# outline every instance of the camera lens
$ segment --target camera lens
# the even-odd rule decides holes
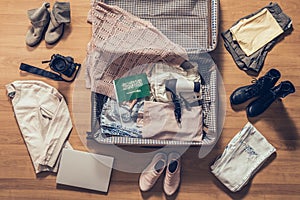
[[[64,60],[60,58],[55,58],[57,59],[53,60],[53,64],[52,62],[53,67],[55,70],[60,72],[65,70],[66,66],[66,64]]]

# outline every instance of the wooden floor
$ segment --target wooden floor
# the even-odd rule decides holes
[[[244,110],[234,111],[227,100],[226,107],[226,116],[222,134],[215,148],[203,159],[198,158],[199,149],[195,147],[189,149],[182,157],[182,178],[180,190],[173,198],[167,198],[162,191],[162,178],[150,192],[144,193],[139,192],[138,182],[139,174],[122,172],[117,170],[113,170],[109,191],[106,195],[83,190],[77,190],[70,188],[58,188],[55,183],[56,178],[55,174],[35,175],[26,147],[15,119],[10,100],[7,97],[4,85],[16,80],[25,80],[32,79],[45,81],[58,89],[65,97],[72,113],[72,97],[74,84],[53,82],[45,78],[20,73],[18,68],[21,62],[29,63],[35,66],[41,66],[40,61],[49,59],[52,54],[72,55],[77,62],[83,62],[86,54],[86,47],[91,35],[90,25],[86,23],[86,18],[89,7],[89,0],[71,0],[72,21],[61,41],[53,46],[47,46],[43,40],[37,48],[28,48],[25,44],[25,34],[30,24],[26,14],[27,10],[41,6],[41,0],[20,1],[0,0],[0,47],[0,154],[0,199],[31,199],[89,199],[190,199],[300,199],[300,144],[299,140],[300,118],[300,17],[300,0],[276,0],[285,12],[292,18],[294,31],[274,47],[267,57],[261,75],[272,68],[277,68],[282,74],[281,80],[289,80],[294,83],[297,92],[280,101],[275,102],[265,113],[256,118],[250,119],[257,129],[261,131],[270,143],[276,147],[277,152],[269,161],[255,176],[243,190],[237,193],[230,193],[210,172],[209,167],[215,158],[222,153],[223,149],[230,140],[248,121]],[[237,68],[230,55],[223,46],[223,40],[219,37],[218,47],[211,54],[217,64],[223,78],[227,99],[233,90],[237,87],[251,83],[252,78]],[[220,5],[220,32],[226,30],[236,21],[242,17],[256,11],[269,3],[269,0],[250,0],[246,1],[238,0],[221,0]],[[70,137],[70,142],[75,149],[86,150],[74,128]],[[55,0],[50,0],[52,6]]]

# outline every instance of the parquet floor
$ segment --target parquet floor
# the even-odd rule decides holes
[[[293,82],[297,92],[280,101],[276,101],[264,114],[252,119],[247,119],[245,110],[233,110],[227,100],[226,105],[226,116],[221,137],[213,150],[203,159],[198,158],[198,148],[194,147],[187,150],[182,157],[182,178],[180,190],[173,198],[166,197],[162,191],[162,180],[160,180],[150,192],[144,193],[139,192],[138,182],[139,174],[122,172],[117,170],[113,170],[109,191],[106,195],[84,190],[57,187],[55,182],[56,174],[49,174],[35,175],[26,147],[15,119],[11,104],[7,96],[4,85],[16,80],[24,80],[33,79],[45,81],[58,89],[65,96],[72,114],[72,99],[74,84],[55,82],[48,79],[26,74],[20,73],[18,68],[21,62],[29,63],[35,66],[41,66],[40,61],[47,59],[54,53],[60,53],[64,55],[71,55],[79,62],[83,62],[86,54],[86,47],[91,35],[90,25],[86,23],[86,18],[89,7],[89,0],[71,0],[72,22],[61,41],[53,46],[46,45],[43,40],[37,48],[28,48],[25,44],[25,34],[30,24],[26,15],[27,10],[38,7],[42,2],[37,0],[23,1],[0,0],[0,7],[0,96],[0,199],[4,200],[9,199],[31,200],[52,199],[152,199],[287,199],[300,199],[300,144],[299,140],[300,118],[300,65],[300,0],[276,0],[282,8],[293,20],[294,31],[275,46],[269,53],[266,59],[261,75],[272,68],[277,68],[282,74],[281,80],[289,80]],[[252,122],[258,130],[262,132],[269,142],[275,146],[277,152],[269,161],[255,176],[243,190],[237,193],[231,193],[210,173],[209,166],[217,156],[221,154],[225,146],[230,140],[248,121]],[[220,37],[217,49],[210,53],[217,64],[224,82],[227,99],[233,90],[237,87],[251,83],[252,78],[237,68],[230,55],[223,46],[223,41]],[[246,1],[238,0],[220,0],[220,32],[226,30],[236,21],[242,17],[256,11],[270,2],[266,0],[250,0]],[[75,149],[86,150],[74,128],[70,137],[70,142]],[[51,0],[51,5],[55,2]]]

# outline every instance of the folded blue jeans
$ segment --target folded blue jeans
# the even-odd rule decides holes
[[[140,99],[136,102],[132,108],[127,104],[119,104],[116,100],[109,98],[103,106],[101,114],[100,123],[100,128],[102,135],[109,136],[124,136],[137,138],[141,137],[142,131],[137,122],[137,120],[139,113],[143,112],[144,99]]]

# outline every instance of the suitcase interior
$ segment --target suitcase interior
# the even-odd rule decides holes
[[[216,65],[208,53],[216,48],[218,31],[218,8],[219,4],[218,0],[200,0],[196,1],[192,0],[178,0],[154,1],[132,0],[125,1],[117,0],[106,0],[102,2],[112,5],[116,5],[143,19],[148,20],[174,42],[179,44],[187,50],[190,61],[195,62],[200,66],[198,70],[205,82],[209,86],[210,100],[211,100],[210,111],[207,118],[208,129],[202,141],[197,142],[193,141],[188,142],[186,141],[163,140],[140,138],[120,137],[114,136],[106,137],[101,134],[100,125],[100,115],[103,104],[103,95],[92,92],[89,100],[91,104],[89,105],[90,130],[87,134],[86,138],[94,140],[102,144],[135,145],[149,146],[180,145],[184,146],[189,145],[197,146],[214,144],[219,137],[218,124],[223,123],[218,121],[217,117],[222,106],[219,100],[221,97],[218,80],[219,75]],[[84,84],[84,76],[79,76],[74,89],[74,101],[73,105],[79,105],[83,100],[82,89],[86,95],[88,90],[78,84]],[[76,122],[76,128],[82,133],[86,133],[88,128],[81,122]],[[79,108],[74,108],[75,115],[83,115],[83,112],[75,112]],[[86,114],[84,118],[88,118]]]

